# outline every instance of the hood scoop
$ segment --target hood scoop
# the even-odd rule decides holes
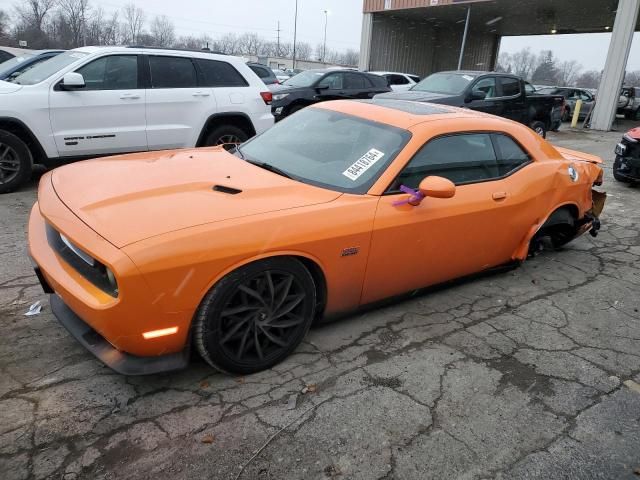
[[[236,195],[243,192],[242,191],[242,190],[222,185],[216,185],[212,187],[213,191],[231,195]]]

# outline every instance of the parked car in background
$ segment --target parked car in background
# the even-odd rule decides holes
[[[450,71],[432,74],[416,85],[409,91],[388,93],[376,96],[376,98],[406,100],[435,103],[467,108],[507,118],[527,125],[542,137],[546,137],[546,132],[553,128],[554,116],[560,113],[564,100],[562,96],[538,95],[527,95],[524,81],[519,77],[510,74],[479,71]]]
[[[290,78],[291,78],[292,75],[283,70],[276,69],[272,71],[278,80],[280,84],[281,83],[282,83]]]
[[[329,100],[352,99],[369,99],[380,93],[391,91],[385,78],[374,74],[350,70],[338,69],[316,69],[303,72],[287,80],[280,86],[272,89],[273,94],[272,113],[277,121],[307,106],[315,103]]]
[[[617,114],[623,114],[625,118],[640,121],[640,87],[623,87],[621,91],[617,110]]]
[[[247,65],[267,86],[279,84],[280,82],[271,68],[265,65],[257,63],[252,62],[248,62]]]
[[[65,50],[35,50],[13,58],[1,64],[0,65],[0,80],[6,80],[19,75],[34,67],[38,64],[47,60],[63,52]]]
[[[0,47],[0,64],[1,64],[15,57],[15,54],[9,51],[2,47]]]
[[[537,93],[549,95],[559,95],[563,96],[565,100],[565,104],[562,116],[562,121],[570,121],[575,111],[576,105],[578,100],[582,100],[582,105],[579,116],[580,119],[586,118],[593,108],[594,106],[595,98],[591,93],[584,89],[569,87],[547,87],[537,91]]]
[[[207,363],[224,372],[248,374],[270,368],[295,352],[314,322],[428,286],[504,266],[517,265],[545,245],[558,249],[586,231],[596,235],[605,195],[591,189],[602,180],[601,160],[593,155],[553,147],[524,126],[498,118],[438,105],[390,101],[380,104],[337,100],[309,107],[230,152],[219,149],[121,155],[116,161],[100,159],[63,167],[42,176],[36,205],[32,210],[28,226],[29,251],[54,315],[84,347],[113,369],[127,375],[155,373],[187,367],[193,347]]]
[[[565,105],[564,100],[562,105],[553,109],[551,116],[551,124],[549,130],[556,132],[559,131],[562,124],[562,117]],[[537,88],[529,82],[525,81],[524,83],[525,87],[525,92],[527,96],[537,96],[544,95],[542,91],[545,87],[542,89]]]
[[[270,109],[272,94],[255,73],[240,58],[203,52],[137,47],[84,47],[60,54],[36,66],[8,82],[0,81],[0,150],[2,157],[0,164],[0,194],[12,190],[28,179],[34,163],[53,165],[91,156],[101,156],[119,153],[201,146],[238,144],[274,125]]]
[[[394,91],[405,91],[410,89],[420,81],[420,77],[415,75],[395,72],[372,71],[368,73],[370,73],[383,76],[387,79],[390,87]]]
[[[614,177],[617,181],[631,183],[640,183],[640,126],[624,134],[622,140],[615,148],[616,157],[613,166],[613,173]]]

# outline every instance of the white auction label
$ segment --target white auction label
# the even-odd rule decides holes
[[[386,154],[376,149],[371,149],[366,153],[359,159],[351,165],[348,169],[343,172],[343,175],[350,179],[350,180],[355,181]]]

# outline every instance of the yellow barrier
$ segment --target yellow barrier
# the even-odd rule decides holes
[[[576,128],[577,124],[579,120],[580,111],[583,103],[581,99],[578,99],[576,102],[571,125],[572,128]]]

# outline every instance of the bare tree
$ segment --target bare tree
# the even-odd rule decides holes
[[[124,26],[127,38],[126,40],[134,43],[138,42],[138,38],[140,35],[144,26],[145,16],[144,12],[141,8],[136,7],[134,3],[130,3],[123,8]]]
[[[151,24],[150,32],[154,43],[157,46],[171,47],[175,42],[175,28],[171,20],[165,15],[160,16],[156,16]]]
[[[583,67],[575,60],[565,61],[561,62],[557,65],[558,77],[557,77],[560,84],[564,86],[574,86],[579,74]]]
[[[44,22],[49,13],[57,4],[57,0],[25,0],[15,7],[16,12],[19,18],[27,28],[42,31]]]
[[[4,11],[0,9],[0,39],[2,39],[8,37],[9,33],[9,18],[8,14]]]
[[[256,56],[262,53],[262,49],[263,41],[257,34],[253,33],[243,33],[238,39],[237,46],[238,44],[237,53],[244,55],[252,55]]]
[[[509,58],[510,64],[510,72],[529,80],[532,76],[538,65],[538,60],[535,54],[531,52],[531,49],[527,47],[518,52],[511,54]]]
[[[303,42],[298,42],[296,45],[296,56],[298,60],[312,60],[313,49],[309,43]]]
[[[238,39],[236,35],[232,33],[228,33],[221,37],[217,42],[218,47],[217,50],[223,53],[228,54],[234,54],[238,53]]]
[[[635,70],[637,71],[627,71],[625,75],[624,82],[625,85],[629,86],[633,86],[637,87],[640,86],[640,70]]]
[[[601,77],[601,72],[593,70],[591,71],[587,71],[578,76],[575,83],[577,87],[588,88],[592,88],[596,89],[599,85]]]
[[[71,35],[71,47],[77,47],[86,43],[86,22],[88,14],[88,6],[89,0],[59,0],[60,11],[67,25]]]
[[[348,49],[342,53],[341,58],[342,56],[340,63],[343,65],[353,66],[357,66],[359,61],[359,51],[352,49]]]

